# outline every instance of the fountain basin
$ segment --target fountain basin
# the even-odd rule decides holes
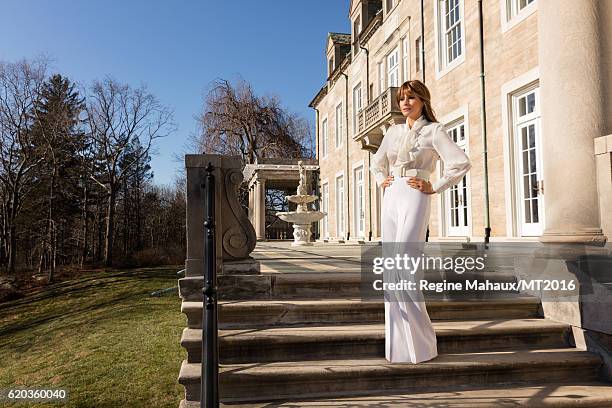
[[[319,221],[325,216],[325,213],[318,211],[293,211],[291,212],[277,212],[276,215],[282,220],[293,223],[294,233],[293,231],[294,241],[291,246],[309,246],[314,245],[310,242],[311,232],[311,223]]]
[[[318,211],[309,211],[307,212],[294,211],[290,212],[277,212],[276,215],[284,221],[290,222],[296,224],[310,224],[314,222],[320,221],[325,215],[325,213]]]
[[[318,196],[314,195],[289,195],[291,196],[286,196],[287,199],[292,202],[299,204],[305,204],[313,202],[318,199]]]

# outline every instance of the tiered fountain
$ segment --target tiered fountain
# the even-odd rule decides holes
[[[305,246],[314,245],[310,242],[311,232],[311,224],[320,220],[325,216],[325,213],[318,211],[313,211],[308,209],[308,204],[318,199],[318,196],[307,194],[307,189],[306,172],[302,161],[298,161],[300,180],[296,195],[285,196],[288,200],[297,204],[297,210],[288,212],[277,212],[276,215],[284,221],[293,223],[294,234],[294,241],[291,246]]]

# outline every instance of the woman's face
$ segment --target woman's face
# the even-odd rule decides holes
[[[413,93],[409,90],[402,94],[399,101],[399,105],[401,112],[404,117],[409,117],[416,120],[421,116],[423,107],[423,103],[421,99],[417,96],[412,94]]]

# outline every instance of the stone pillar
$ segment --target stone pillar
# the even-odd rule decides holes
[[[601,136],[604,122],[604,113],[600,83],[600,59],[597,0],[543,0],[538,3],[539,54],[540,86],[542,121],[542,144],[544,179],[545,228],[540,240],[546,242],[601,243],[607,239],[602,233],[599,214],[594,151],[594,139]]]
[[[597,171],[597,181],[599,197],[599,203],[602,229],[604,234],[608,235],[612,234],[612,213],[609,208],[612,208],[612,134],[595,139],[595,148]]]
[[[187,176],[187,233],[186,278],[203,276],[204,268],[204,228],[205,214],[204,210],[205,196],[204,181],[206,173],[206,167],[210,163],[214,166],[215,184],[215,230],[216,252],[218,273],[258,273],[259,265],[250,255],[255,246],[255,232],[252,226],[238,201],[237,190],[243,178],[242,173],[242,163],[239,156],[204,155],[185,155],[185,161]]]
[[[255,220],[254,224],[257,240],[265,240],[265,209],[266,187],[266,179],[258,176],[255,182],[255,187],[254,219]]]

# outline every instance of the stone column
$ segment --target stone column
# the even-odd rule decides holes
[[[602,233],[599,214],[594,149],[594,139],[601,136],[604,122],[604,113],[600,83],[600,39],[598,24],[597,0],[542,0],[538,4],[540,90],[542,119],[542,145],[544,178],[545,228],[540,240],[544,242],[597,243],[605,242],[606,238]]]
[[[255,182],[255,186],[254,221],[255,219],[254,225],[256,233],[257,240],[265,240],[265,204],[266,182],[265,178],[262,178],[258,176]]]
[[[252,225],[254,225],[254,215],[253,217],[254,211],[254,190],[253,185],[249,185],[248,190],[248,218]]]

